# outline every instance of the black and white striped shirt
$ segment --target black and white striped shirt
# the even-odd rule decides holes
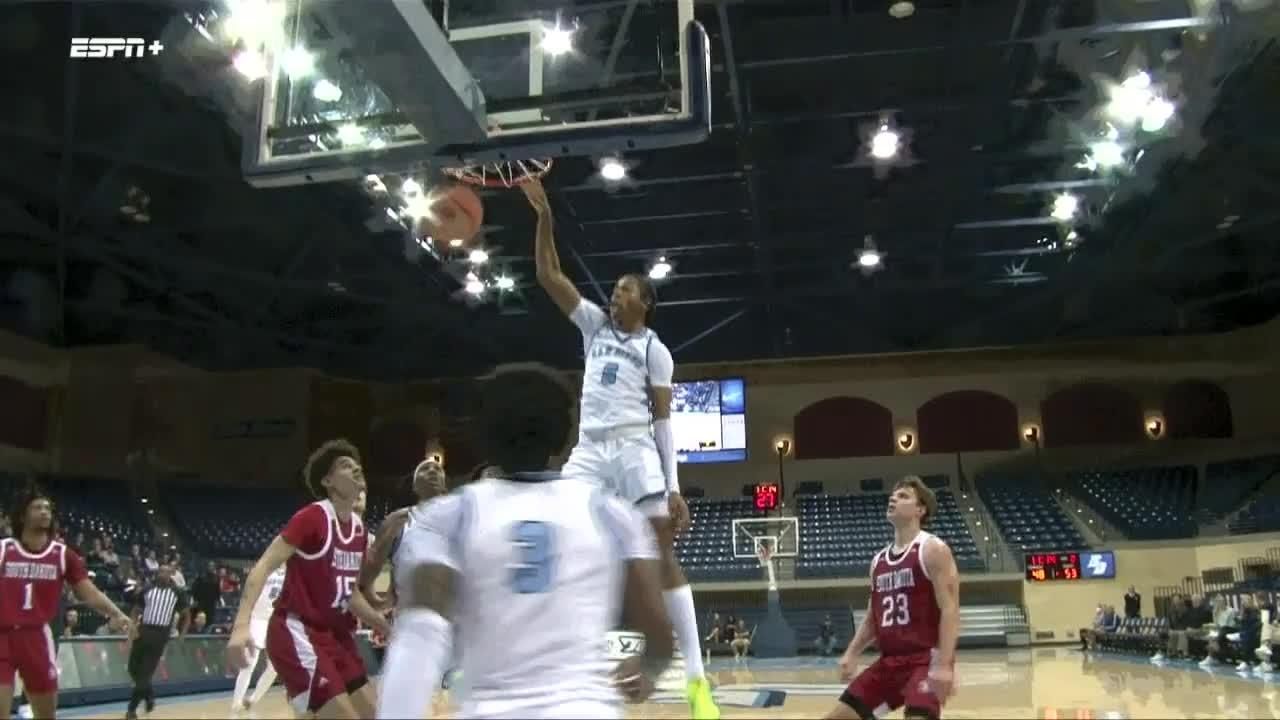
[[[141,607],[141,624],[145,626],[157,626],[167,628],[172,626],[175,613],[185,610],[188,602],[184,593],[172,586],[151,585],[144,589],[138,596],[138,601]]]

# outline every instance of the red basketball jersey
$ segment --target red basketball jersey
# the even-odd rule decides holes
[[[284,586],[275,604],[276,610],[298,615],[304,622],[339,631],[351,632],[355,627],[355,619],[349,611],[350,599],[357,585],[357,580],[367,544],[367,536],[359,517],[353,514],[346,524],[340,522],[331,503],[327,500],[310,504],[297,512],[280,534],[297,551],[287,560]]]
[[[934,585],[927,573],[922,556],[928,549],[932,535],[922,530],[900,554],[893,553],[892,545],[880,551],[872,562],[872,611],[875,624],[877,645],[883,656],[911,655],[930,652],[938,646],[941,613],[934,592]]]
[[[52,623],[58,615],[63,584],[75,584],[89,577],[85,565],[81,557],[59,540],[50,541],[40,552],[30,552],[15,538],[0,539],[0,626],[40,626]]]

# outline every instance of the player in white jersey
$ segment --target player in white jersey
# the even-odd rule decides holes
[[[656,308],[656,292],[646,276],[625,274],[614,285],[607,315],[599,306],[583,298],[561,270],[554,242],[553,218],[546,192],[537,180],[521,186],[537,215],[535,258],[538,281],[558,307],[582,332],[585,357],[578,440],[561,474],[600,482],[649,518],[659,543],[665,606],[675,628],[688,682],[686,694],[694,720],[713,720],[719,716],[704,670],[692,591],[674,553],[674,537],[689,527],[689,510],[679,491],[675,448],[670,417],[672,394],[673,359],[669,350],[648,326]]]
[[[400,605],[382,675],[378,718],[422,717],[429,697],[424,688],[435,687],[452,649],[458,658],[466,687],[460,718],[620,718],[622,699],[643,700],[672,656],[672,631],[661,600],[656,543],[642,515],[594,484],[545,472],[550,459],[565,448],[572,428],[572,396],[567,387],[547,369],[523,366],[503,370],[485,382],[476,425],[478,446],[500,470],[500,476],[480,479],[446,496],[415,507],[401,543],[395,576]],[[645,654],[616,665],[608,660],[605,637],[624,617],[627,625],[647,635]]]
[[[242,709],[247,710],[261,699],[272,686],[277,674],[269,659],[263,656],[265,666],[252,696],[246,701],[245,696],[261,651],[266,645],[267,627],[274,609],[274,603],[283,588],[286,568],[282,565],[268,576],[261,595],[252,610],[249,628],[251,643],[246,667],[237,675],[231,708],[233,713]]]

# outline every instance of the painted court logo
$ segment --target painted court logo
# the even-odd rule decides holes
[[[164,45],[157,40],[147,43],[144,39],[134,37],[124,38],[72,37],[70,48],[70,59],[128,59],[159,55],[164,49]]]

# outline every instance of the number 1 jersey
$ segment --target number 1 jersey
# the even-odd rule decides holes
[[[30,552],[15,538],[4,538],[0,543],[0,627],[36,627],[51,624],[58,615],[63,585],[74,585],[88,577],[85,563],[77,553],[58,540],[51,540],[40,552]]]
[[[489,479],[470,484],[445,497],[433,499],[414,508],[412,524],[406,525],[396,564],[397,584],[415,567],[426,564],[446,565],[457,572],[454,605],[455,653],[466,684],[469,714],[481,716],[516,714],[519,709],[566,701],[619,702],[618,692],[611,686],[606,634],[619,625],[628,559],[657,559],[656,541],[647,521],[632,508],[588,482],[541,473],[513,479]]]
[[[871,573],[872,589],[871,611],[876,630],[876,644],[883,656],[915,655],[932,651],[938,644],[941,613],[923,558],[934,536],[922,530],[900,553],[894,554],[892,544],[880,551],[873,560]]]
[[[326,500],[307,505],[294,515],[279,535],[297,550],[287,561],[283,586],[275,605],[276,610],[296,615],[307,623],[341,632],[353,632],[357,623],[349,610],[350,600],[356,586],[367,543],[367,535],[359,517],[353,514],[345,524],[340,521],[331,503]]]

